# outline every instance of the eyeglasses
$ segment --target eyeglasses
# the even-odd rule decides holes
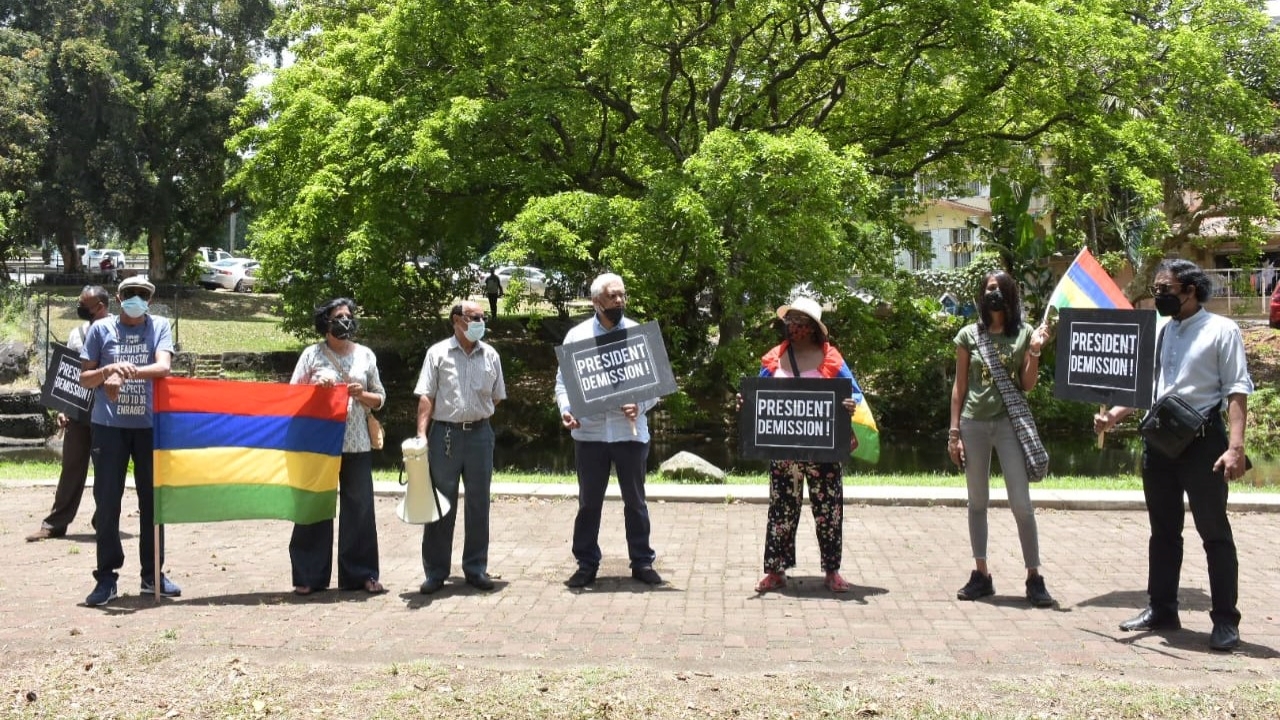
[[[1178,292],[1175,288],[1175,285],[1168,283],[1162,283],[1149,286],[1148,289],[1151,295],[1156,296],[1154,295],[1170,294]]]
[[[784,316],[784,322],[791,324],[808,324],[812,322],[812,318],[804,314],[795,314],[789,313]]]
[[[128,288],[121,291],[120,294],[123,299],[127,299],[135,297],[138,297],[144,300],[149,300],[150,294],[147,290],[140,288]]]
[[[627,297],[626,291],[615,291],[613,292],[602,292],[599,297],[602,299],[611,299],[617,301],[625,301]]]
[[[475,322],[483,322],[485,319],[485,315],[482,313],[474,314],[458,313],[458,317],[463,317],[470,321]]]

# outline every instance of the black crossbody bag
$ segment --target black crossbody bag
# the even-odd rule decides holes
[[[1156,401],[1140,424],[1139,431],[1149,446],[1171,459],[1178,459],[1195,438],[1204,436],[1210,420],[1177,395],[1168,394]],[[1162,348],[1165,328],[1162,328],[1157,342],[1156,355],[1157,366],[1156,379],[1160,377]]]

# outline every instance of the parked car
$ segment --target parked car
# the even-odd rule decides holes
[[[499,279],[504,292],[508,292],[508,285],[513,278],[518,278],[524,285],[526,291],[532,294],[541,296],[545,294],[547,281],[546,274],[540,269],[529,266],[501,266],[496,269],[496,273]]]
[[[233,259],[233,255],[226,251],[218,248],[202,247],[198,247],[195,257],[196,262],[206,264],[211,264],[228,259]]]
[[[62,269],[65,265],[60,249],[54,249],[50,257],[50,264],[55,268]],[[80,258],[82,267],[86,265],[86,253],[90,251],[87,244],[77,244],[75,247]]]
[[[125,254],[121,251],[116,249],[88,249],[85,262],[87,267],[91,272],[96,271],[101,267],[102,261],[106,258],[110,258],[116,270],[127,268],[127,262]]]
[[[245,258],[226,258],[213,263],[206,267],[199,279],[200,285],[207,289],[215,289],[220,288],[237,292],[247,292],[251,290],[255,280],[250,277],[246,283],[248,270],[260,266],[256,260]]]
[[[1269,317],[1269,323],[1271,328],[1280,329],[1280,283],[1277,283],[1270,300]]]

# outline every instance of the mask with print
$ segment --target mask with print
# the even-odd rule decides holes
[[[463,335],[472,343],[480,341],[484,335],[487,327],[483,321],[468,321],[467,328]]]
[[[128,317],[136,319],[141,317],[148,312],[149,305],[148,301],[136,296],[122,300],[121,305],[121,309]]]
[[[332,336],[338,339],[348,339],[354,334],[355,328],[355,320],[348,316],[341,316],[330,320],[329,331]]]
[[[787,338],[792,342],[807,341],[813,337],[814,329],[811,323],[805,322],[800,323],[786,323]]]
[[[996,312],[1002,312],[1006,310],[1006,303],[1003,294],[997,289],[985,294],[983,298],[983,303],[989,311]]]

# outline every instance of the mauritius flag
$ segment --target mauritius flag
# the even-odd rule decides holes
[[[1087,309],[1091,308],[1114,309],[1132,309],[1131,303],[1086,247],[1082,249],[1059,282],[1048,302],[1048,307]]]
[[[851,457],[874,464],[878,462],[880,455],[880,439],[877,425],[872,414],[865,396],[857,405],[855,411],[851,418],[851,428],[857,442]]]
[[[154,381],[154,463],[155,523],[164,524],[249,519],[284,519],[305,525],[334,517],[348,398],[345,386],[324,389],[317,386],[167,378]]]

